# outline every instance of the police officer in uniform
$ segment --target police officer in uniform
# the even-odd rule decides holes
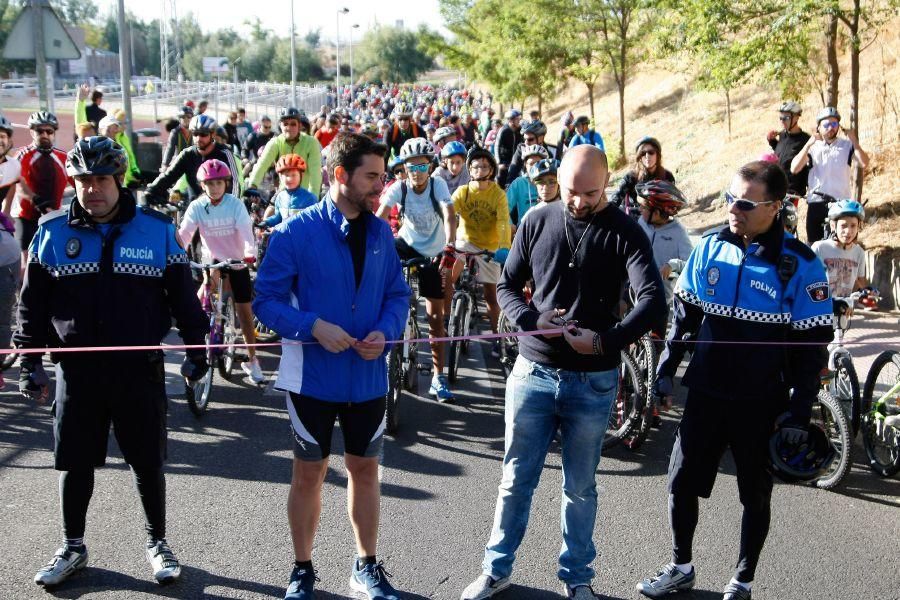
[[[128,160],[122,147],[103,136],[81,139],[67,156],[66,171],[74,178],[77,198],[67,210],[45,214],[31,243],[18,314],[19,328],[13,339],[17,348],[157,346],[170,329],[172,316],[186,344],[203,344],[207,321],[192,287],[186,254],[178,244],[171,220],[153,210],[138,208],[132,193],[121,185]],[[166,456],[166,399],[164,362],[161,351],[99,351],[50,354],[56,366],[56,390],[54,406],[54,467],[61,472],[59,484],[64,544],[34,579],[39,586],[54,586],[87,564],[88,553],[84,542],[86,513],[94,485],[94,469],[105,464],[110,423],[127,464],[131,467],[146,517],[146,554],[157,582],[168,583],[180,577],[180,565],[165,540],[165,483],[162,466]],[[21,359],[20,392],[40,402],[48,397],[48,379],[39,353],[28,353]],[[198,380],[208,369],[203,349],[188,352],[181,372],[188,380]]]
[[[694,352],[682,381],[689,389],[669,465],[669,513],[673,542],[673,559],[654,576],[637,583],[638,592],[653,598],[694,587],[695,577],[691,554],[693,534],[698,521],[699,497],[710,498],[722,453],[730,447],[736,465],[739,496],[743,509],[739,557],[735,574],[725,588],[723,600],[749,600],[757,563],[769,529],[772,476],[769,471],[768,443],[780,414],[787,412],[787,418],[780,431],[794,442],[804,441],[820,383],[819,375],[827,360],[826,345],[832,338],[832,306],[824,267],[809,247],[784,231],[778,215],[788,184],[784,171],[776,164],[757,161],[743,166],[734,177],[726,196],[729,226],[705,236],[691,254],[675,287],[674,319],[657,372],[656,394],[670,401],[673,388],[672,379],[687,349]]]

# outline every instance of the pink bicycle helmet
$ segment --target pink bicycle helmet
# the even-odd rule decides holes
[[[232,175],[230,169],[223,161],[216,159],[211,159],[204,162],[199,168],[197,172],[197,180],[200,182],[222,179],[230,179]]]

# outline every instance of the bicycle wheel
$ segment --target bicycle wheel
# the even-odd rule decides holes
[[[851,438],[855,438],[860,426],[861,405],[859,381],[852,360],[849,356],[839,356],[836,361],[836,370],[834,376],[829,383],[828,391],[840,404],[849,417],[851,426]]]
[[[451,316],[450,321],[449,336],[454,337],[462,335],[465,319],[465,315],[468,310],[468,297],[464,295],[459,295],[453,301],[451,307]],[[449,346],[447,366],[448,366],[448,378],[450,382],[456,382],[457,378],[461,351],[461,344],[460,340],[455,340],[450,342]]]
[[[500,339],[500,363],[504,373],[504,376],[508,378],[511,373],[518,355],[518,337],[504,337]],[[502,313],[498,323],[498,329],[499,333],[514,333],[518,330],[516,326],[510,322],[506,315]]]
[[[401,361],[401,346],[395,345],[389,353],[387,358],[388,386],[388,390],[386,400],[386,414],[385,416],[387,433],[393,435],[397,432],[399,424],[399,404],[402,393],[403,383],[403,379]]]
[[[477,301],[474,295],[468,296],[467,309],[463,315],[463,325],[461,335],[468,336],[472,333],[472,326],[477,308]],[[470,344],[470,340],[461,340],[460,346],[463,353],[467,355],[469,354]]]
[[[849,471],[851,462],[852,441],[848,419],[841,406],[826,390],[819,390],[817,401],[813,404],[811,424],[821,427],[825,432],[836,453],[836,457],[823,477],[814,481],[817,488],[829,490],[838,486]]]
[[[651,389],[655,378],[655,373],[659,358],[657,349],[653,340],[648,336],[643,336],[633,345],[631,354],[639,368],[645,382],[645,387],[647,390]]]
[[[232,296],[230,294],[225,297],[222,310],[222,343],[226,345],[221,351],[221,355],[218,364],[218,370],[223,379],[230,381],[237,351],[234,345],[237,341],[237,331],[234,304]]]
[[[887,404],[892,402],[895,407],[900,401],[896,395],[885,398],[883,402],[879,401],[900,381],[900,351],[885,351],[876,357],[866,379],[863,396],[864,410],[861,427],[863,440],[870,466],[876,473],[884,477],[890,477],[900,471],[900,429],[886,424],[884,420],[887,415]]]
[[[647,397],[644,392],[643,380],[638,366],[630,355],[623,351],[621,355],[617,391],[609,417],[607,429],[602,446],[604,450],[612,447],[619,443],[631,433],[636,424],[636,420],[644,409]]]
[[[213,350],[207,349],[207,357],[210,367],[205,376],[193,384],[185,383],[185,394],[187,403],[189,408],[196,418],[200,418],[208,408],[214,376],[214,364],[215,356]],[[210,339],[209,333],[205,336],[207,345]]]
[[[417,394],[418,374],[418,347],[416,342],[405,342],[402,347],[403,357],[402,355],[403,386],[409,393]],[[416,319],[416,313],[412,310],[408,317],[404,335],[404,340],[420,339],[420,332]]]

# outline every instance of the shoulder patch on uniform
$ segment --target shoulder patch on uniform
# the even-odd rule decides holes
[[[62,208],[49,212],[40,217],[38,221],[38,225],[42,225],[49,221],[56,219],[63,216],[66,216],[69,212],[65,209]]]
[[[810,247],[796,238],[790,237],[792,238],[786,238],[784,242],[784,246],[802,258],[807,261],[811,261],[815,259],[816,255]]]
[[[822,302],[826,300],[830,297],[829,288],[829,284],[826,282],[817,282],[806,286],[806,291],[810,298],[814,302]]]
[[[141,212],[146,215],[160,220],[167,223],[174,223],[173,219],[169,216],[161,212],[151,208],[147,207],[140,207]]]

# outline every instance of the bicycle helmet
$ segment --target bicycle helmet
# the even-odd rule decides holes
[[[643,136],[637,143],[635,147],[635,152],[638,152],[642,145],[649,145],[653,146],[656,150],[658,154],[661,153],[661,145],[659,141],[655,138],[651,136]]]
[[[673,183],[663,180],[653,180],[643,183],[638,183],[635,188],[640,203],[645,205],[652,209],[658,210],[665,215],[672,216],[676,215],[680,209],[686,205],[687,201],[681,192]]]
[[[435,154],[435,149],[431,142],[422,138],[411,138],[404,143],[400,150],[399,157],[404,163],[411,159],[418,157],[422,157],[433,158]]]
[[[194,109],[188,106],[184,106],[179,109],[176,118],[180,119],[186,117],[194,117]]]
[[[4,115],[0,114],[0,131],[4,131],[8,134],[11,138],[13,134],[13,125]]]
[[[451,136],[455,136],[457,133],[455,129],[447,126],[444,126],[437,129],[434,134],[433,139],[434,142],[439,142],[442,140]]]
[[[527,159],[533,156],[537,156],[541,159],[549,159],[549,153],[543,145],[537,144],[531,145],[522,145],[520,154],[523,161],[527,161]]]
[[[67,174],[72,177],[85,176],[121,175],[125,173],[128,163],[128,159],[124,149],[119,144],[104,136],[93,136],[78,140],[73,149],[67,153],[66,168]]]
[[[49,125],[56,131],[59,127],[58,119],[54,114],[47,111],[36,111],[29,116],[27,123],[29,129],[34,129],[43,125]]]
[[[810,481],[819,478],[830,466],[836,457],[836,453],[826,434],[820,427],[812,425],[806,428],[808,435],[807,440],[800,444],[788,442],[780,424],[777,430],[770,438],[769,445],[769,456],[773,474],[784,482]]]
[[[489,176],[484,178],[484,180],[491,179],[495,176],[498,170],[498,165],[496,159],[492,153],[486,149],[476,146],[469,151],[466,160],[466,166],[467,170],[470,170],[471,163],[476,159],[487,159],[491,165],[491,172]]]
[[[368,122],[363,124],[360,128],[359,133],[373,138],[378,136],[378,131],[373,123]]]
[[[223,126],[218,126],[215,131],[215,136],[216,136],[223,139],[227,141],[228,137],[228,133],[227,132]]]
[[[279,113],[279,122],[283,122],[289,119],[295,119],[300,123],[302,114],[297,108],[293,107],[287,107],[281,109]]]
[[[788,231],[795,235],[798,227],[798,217],[797,210],[792,201],[788,199],[784,199],[780,213],[783,225]]]
[[[399,119],[402,118],[408,118],[412,116],[412,112],[409,107],[406,103],[398,103],[394,109],[395,118]]]
[[[547,127],[541,120],[535,120],[530,122],[522,128],[523,135],[527,133],[533,134],[537,137],[545,136],[547,132]]]
[[[216,121],[211,117],[204,114],[200,114],[193,117],[190,122],[188,129],[193,133],[211,133],[215,132],[217,125]]]
[[[216,159],[210,159],[201,164],[197,172],[197,178],[198,182],[202,182],[214,180],[230,179],[232,175],[230,169],[223,161]]]
[[[802,109],[800,105],[796,102],[792,101],[786,101],[781,104],[777,112],[786,113],[790,113],[798,116],[802,114]]]
[[[861,203],[851,199],[843,199],[834,203],[829,207],[828,214],[828,220],[834,221],[843,216],[856,216],[862,222],[865,218],[865,213],[864,208]]]
[[[817,124],[826,119],[834,118],[839,121],[841,120],[841,116],[838,110],[834,107],[824,107],[818,114],[816,120]]]
[[[388,166],[390,171],[393,173],[400,167],[404,166],[404,160],[399,157],[395,157],[390,161]]]
[[[590,119],[587,115],[582,115],[578,117],[574,120],[574,125],[590,125]]]
[[[573,124],[575,119],[574,114],[570,111],[568,111],[561,117],[560,122],[562,126],[567,127]]]
[[[527,174],[532,183],[545,176],[557,173],[557,165],[555,160],[551,159],[543,159],[532,165]]]
[[[103,117],[98,124],[98,131],[105,132],[110,126],[114,126],[121,127],[121,123],[114,117],[108,115]]]
[[[301,125],[301,127],[305,128],[307,131],[311,129],[311,124],[310,120],[306,115],[305,113],[301,113],[299,117],[299,121]]]
[[[276,172],[280,174],[281,173],[288,170],[298,170],[301,174],[305,173],[307,169],[307,165],[304,159],[298,155],[294,154],[287,154],[281,156],[276,163],[275,168]]]
[[[440,157],[444,159],[457,155],[465,157],[467,153],[465,146],[462,142],[456,141],[452,141],[445,145],[441,150]]]
[[[509,109],[505,114],[505,119],[507,120],[511,120],[522,116],[522,114],[519,110],[515,109]]]

